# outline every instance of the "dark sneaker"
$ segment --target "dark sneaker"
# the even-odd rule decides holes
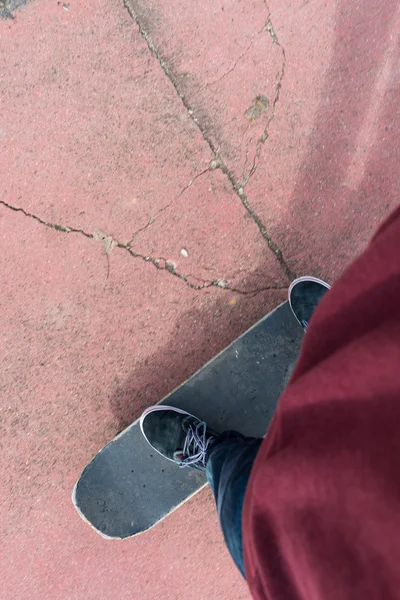
[[[204,471],[206,464],[206,452],[218,434],[207,427],[207,424],[190,414],[180,409],[162,405],[156,405],[145,410],[140,419],[141,430],[148,443],[159,453],[166,458],[176,463],[181,467],[189,466]]]
[[[294,280],[289,287],[288,296],[290,306],[293,313],[298,321],[306,331],[313,313],[322,298],[330,288],[329,284],[317,278],[309,276],[304,276]]]

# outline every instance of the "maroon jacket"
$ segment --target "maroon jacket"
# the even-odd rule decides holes
[[[389,600],[400,597],[400,210],[397,210],[380,230],[366,251],[344,274],[320,304],[305,337],[300,359],[288,387],[280,400],[276,416],[262,445],[252,472],[245,499],[243,531],[247,580],[254,598],[278,600]]]

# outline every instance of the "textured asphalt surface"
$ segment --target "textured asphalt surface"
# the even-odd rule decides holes
[[[71,0],[33,0],[20,7],[0,2],[0,237],[1,311],[0,346],[1,596],[6,599],[99,600],[247,599],[250,595],[225,550],[209,490],[204,490],[149,533],[120,543],[102,539],[77,517],[69,495],[79,474],[95,453],[145,408],[163,397],[284,298],[291,277],[308,273],[333,282],[352,259],[360,253],[383,218],[397,205],[399,196],[399,1],[339,0],[328,3],[311,0],[204,1],[201,6],[184,0]]]

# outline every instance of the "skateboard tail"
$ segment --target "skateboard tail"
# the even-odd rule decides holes
[[[209,485],[206,483],[197,489],[191,494],[185,498],[178,504],[172,508],[164,515],[162,517],[147,528],[132,535],[132,534],[125,536],[114,536],[108,535],[93,525],[86,517],[79,507],[76,501],[76,491],[79,480],[78,479],[73,488],[71,498],[74,506],[78,514],[85,523],[89,525],[92,529],[104,539],[109,540],[118,540],[122,541],[130,538],[131,537],[135,537],[152,529],[171,515],[188,501]]]

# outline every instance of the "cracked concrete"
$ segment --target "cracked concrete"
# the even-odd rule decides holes
[[[2,381],[0,387],[2,507],[2,593],[5,598],[45,598],[82,600],[137,597],[143,600],[189,598],[242,600],[249,596],[225,549],[210,496],[204,491],[145,537],[110,547],[75,516],[69,493],[84,464],[126,423],[135,419],[146,406],[161,399],[254,322],[285,299],[288,281],[305,271],[332,281],[361,249],[399,197],[398,164],[399,101],[398,50],[399,7],[395,0],[380,3],[343,0],[325,5],[297,0],[213,1],[198,5],[181,0],[127,0],[114,3],[73,1],[66,8],[56,0],[32,0],[0,25],[0,91],[4,108],[0,116],[0,236]],[[201,523],[202,537],[194,540],[192,532]]]
[[[136,237],[142,232],[147,230],[157,219],[162,213],[166,211],[170,208],[174,201],[174,200],[168,204],[160,208],[155,215],[150,218],[146,225],[142,227],[133,233],[131,238],[128,243],[128,246],[131,246]],[[211,161],[209,168],[206,169],[196,175],[186,184],[177,197],[176,200],[179,200],[186,191],[197,179],[205,174],[210,170],[214,170],[216,168],[215,161]]]
[[[125,5],[138,25],[151,50],[170,79],[183,103],[212,149],[222,160],[237,181],[248,179],[248,173],[243,174],[246,164],[246,155],[250,152],[253,156],[268,125],[266,116],[255,124],[249,124],[244,117],[245,112],[255,96],[268,94],[271,106],[277,102],[274,79],[277,71],[281,72],[282,50],[272,26],[269,7],[261,0],[251,7],[229,5],[231,21],[225,19],[224,1],[218,2],[213,13],[213,20],[208,29],[199,31],[193,14],[193,37],[197,43],[184,48],[173,15],[184,9],[180,6],[181,0],[175,0],[164,7],[156,0],[152,0],[150,5],[139,0],[126,0]],[[229,47],[217,56],[209,54],[207,42],[203,37],[213,34],[217,37],[222,35]],[[151,12],[162,16],[155,26],[149,34],[147,23],[151,23],[148,16]],[[232,46],[232,54],[237,54],[237,45],[244,48],[232,66],[231,62],[225,67]],[[177,34],[166,47],[164,39],[172,29]],[[215,65],[219,77],[210,77],[209,73]],[[188,57],[189,73],[186,64],[181,64],[183,55]],[[252,67],[256,62],[259,72],[257,78]],[[212,90],[203,82],[211,80]],[[247,95],[252,88],[256,92],[251,96]],[[243,88],[239,101],[237,92]],[[227,114],[226,105],[231,109]]]
[[[221,83],[223,79],[235,70],[239,62],[244,58],[254,45],[257,37],[262,34],[266,27],[265,26],[257,33],[255,39],[253,39],[246,49],[241,53],[230,68],[217,79],[213,81],[207,83],[198,91],[202,91],[202,89],[211,87],[212,86]]]
[[[48,222],[67,222],[70,229],[90,231],[97,229],[104,231],[125,245],[137,244],[137,238],[154,226],[159,216],[165,214],[192,182],[196,182],[198,176],[208,172],[211,164],[222,171],[232,185],[231,197],[225,200],[230,205],[235,193],[255,225],[253,234],[246,220],[241,227],[243,211],[238,206],[229,212],[236,215],[232,231],[241,229],[240,240],[245,230],[249,232],[246,244],[257,261],[266,261],[264,275],[256,287],[263,289],[270,283],[272,287],[280,284],[280,277],[274,265],[261,248],[252,250],[258,243],[255,237],[258,228],[267,244],[267,248],[272,250],[284,275],[290,279],[293,275],[276,244],[268,233],[265,225],[251,207],[246,195],[239,194],[240,184],[236,181],[234,173],[226,166],[219,150],[213,144],[184,96],[180,95],[183,106],[179,109],[179,99],[171,96],[171,91],[176,92],[178,88],[165,62],[161,58],[140,22],[138,22],[140,33],[163,70],[158,72],[156,65],[152,65],[149,83],[160,82],[164,71],[173,86],[164,95],[160,114],[164,124],[158,133],[153,124],[136,140],[135,129],[143,130],[143,113],[138,113],[124,134],[125,139],[119,140],[118,145],[131,148],[128,156],[135,157],[136,172],[121,166],[119,156],[114,162],[113,169],[118,175],[112,183],[107,174],[106,163],[84,160],[89,164],[83,165],[88,175],[83,170],[70,181],[68,175],[63,171],[57,173],[65,162],[65,157],[61,154],[51,177],[47,172],[49,162],[54,163],[54,156],[46,157],[42,149],[34,150],[29,139],[32,164],[40,156],[43,162],[34,172],[38,195],[42,197],[40,208],[41,219]],[[233,262],[246,262],[246,249],[242,249],[240,256],[236,247],[236,259],[230,247],[236,239],[229,240],[215,257],[215,249],[204,236],[198,252],[199,258],[196,264],[192,262],[190,266],[193,277],[208,283],[210,279],[204,276],[204,269],[215,273],[215,278],[230,281],[228,251]],[[178,145],[173,149],[176,153],[175,166],[159,150],[163,147],[154,143],[155,136],[170,140],[174,132],[175,119],[170,109],[172,105],[179,119],[179,133],[185,136],[187,140],[183,147]],[[23,206],[27,212],[34,213],[30,204],[30,196],[22,182],[10,182],[3,191],[4,198],[15,197],[14,205]],[[40,89],[49,72],[56,81],[63,81],[66,76],[65,68],[51,67],[44,62],[36,76],[31,79],[33,93]],[[102,111],[101,105],[94,105],[94,113],[89,122],[95,129],[88,134],[95,144],[109,144],[110,135],[103,126],[99,130],[95,116],[97,110]],[[148,112],[147,107],[152,97],[156,100],[157,94],[145,81],[139,91],[138,106],[146,106],[144,116],[145,120]],[[129,81],[120,80],[107,86],[105,97],[115,98],[115,87],[123,99],[129,94]],[[164,256],[167,251],[164,244],[157,244],[157,252],[147,248],[135,250],[139,256]],[[53,187],[60,175],[62,177],[64,202],[53,204],[52,199],[57,192]],[[89,70],[96,68],[90,64],[91,57],[89,48],[83,60],[82,54],[69,57],[69,71],[74,60],[83,61]],[[24,136],[16,130],[14,163],[19,161]],[[76,104],[76,96],[73,92],[69,97],[68,88],[62,88],[67,97],[63,99],[67,106]],[[82,114],[74,112],[80,131],[84,131],[88,125],[82,121]],[[70,155],[75,152],[70,140],[68,132],[63,141]],[[31,111],[31,102],[24,105],[14,101],[16,110]],[[96,203],[84,202],[84,193],[96,198]],[[43,114],[46,109],[42,100],[36,109]],[[240,282],[229,282],[236,289],[244,289]],[[202,230],[203,226],[200,221],[191,225],[197,230]],[[151,55],[145,58],[147,73],[150,67]],[[139,43],[137,53],[141,60],[143,46]],[[198,165],[207,160],[207,167],[199,171]],[[116,198],[111,205],[107,197],[111,193]],[[138,220],[133,234],[129,224]],[[47,118],[42,128],[53,127]],[[115,155],[115,141],[110,149],[111,156]],[[199,132],[206,144],[199,143]],[[218,210],[218,202],[213,204],[213,211]],[[113,120],[117,115],[111,111],[110,116]],[[55,120],[60,121],[60,115],[54,114]],[[103,155],[108,162],[110,152]],[[196,129],[191,128],[190,120],[196,125]],[[190,161],[184,158],[190,151]],[[161,231],[156,241],[164,237]],[[14,129],[16,124],[10,123],[10,128]],[[196,253],[191,252],[191,262]],[[8,71],[12,73],[12,62]],[[99,123],[105,121],[99,116]],[[41,138],[37,136],[38,147]],[[54,155],[54,147],[49,151]],[[155,161],[157,168],[151,167]],[[171,173],[176,174],[171,181]],[[181,181],[186,174],[186,182]],[[170,170],[166,177],[165,169]],[[256,289],[253,283],[250,290]],[[82,200],[85,205],[82,212]],[[150,180],[152,185],[145,185]],[[167,255],[166,259],[173,259]]]
[[[296,276],[287,264],[281,251],[268,233],[267,228],[251,205],[243,188],[256,168],[255,158],[252,168],[244,183],[237,181],[235,174],[225,163],[221,151],[214,143],[201,119],[196,116],[195,111],[189,101],[181,90],[169,67],[167,62],[161,55],[135,10],[131,0],[124,0],[124,4],[132,18],[137,23],[140,33],[147,43],[150,50],[173,85],[188,113],[200,130],[205,140],[214,154],[218,166],[228,178],[243,205],[257,226],[268,247],[275,255],[283,272],[289,281]],[[273,43],[279,47],[282,53],[283,61],[280,74],[272,104],[272,112],[268,119],[260,139],[257,145],[256,155],[257,159],[261,151],[261,146],[266,140],[268,136],[268,129],[274,117],[276,105],[279,99],[280,89],[284,74],[285,58],[284,50],[280,44],[274,30],[269,15],[265,25],[256,36],[258,37],[265,29],[269,34]],[[216,81],[211,84],[206,84],[206,88],[217,83],[233,72],[238,64],[254,45],[256,40],[253,40],[246,50],[240,55],[233,66]]]
[[[287,2],[279,3],[274,0],[269,5],[280,43],[285,51],[284,86],[280,87],[277,109],[256,169],[245,188],[258,215],[268,224],[268,230],[294,271],[304,273],[304,267],[328,280],[334,280],[364,247],[379,224],[398,203],[398,179],[394,175],[400,156],[395,134],[399,126],[398,78],[395,63],[399,56],[399,49],[395,43],[399,22],[399,4],[393,0],[382,8],[369,4],[371,11],[368,15],[361,3],[341,2],[320,15],[318,26],[308,27],[306,22],[315,23],[313,3],[300,5],[296,11]],[[384,163],[386,174],[382,178],[381,167]]]
[[[151,219],[147,226],[137,231],[128,243],[124,243],[114,238],[107,233],[96,229],[92,233],[66,225],[46,221],[38,216],[26,211],[24,208],[14,206],[0,200],[0,204],[6,208],[15,212],[20,212],[25,216],[34,220],[44,226],[59,232],[66,233],[72,233],[82,235],[87,238],[101,243],[107,258],[107,278],[108,280],[110,267],[109,256],[115,247],[127,251],[132,258],[137,258],[142,260],[159,270],[165,270],[169,273],[183,282],[189,287],[198,291],[212,286],[244,295],[254,295],[261,291],[285,289],[287,286],[276,284],[250,289],[242,289],[231,284],[229,280],[225,280],[218,276],[214,280],[200,278],[195,275],[181,273],[172,262],[161,256],[153,256],[136,251],[132,246],[136,237],[140,232],[144,232],[156,220],[156,216]],[[196,176],[182,191],[178,199],[182,196],[187,189],[202,175],[209,171],[207,170]],[[170,206],[161,208],[158,214],[160,214]],[[224,281],[224,285],[220,284]]]
[[[254,158],[252,162],[252,166],[248,174],[245,173],[247,163],[247,159],[243,173],[243,186],[247,185],[251,177],[255,171],[262,152],[262,147],[268,139],[269,135],[269,129],[274,118],[276,109],[280,96],[283,81],[285,73],[286,59],[285,51],[283,47],[280,43],[274,29],[270,17],[266,24],[266,29],[270,35],[273,41],[280,49],[282,53],[282,64],[280,73],[276,85],[276,92],[272,104],[272,108],[269,115],[263,132],[257,144]]]

